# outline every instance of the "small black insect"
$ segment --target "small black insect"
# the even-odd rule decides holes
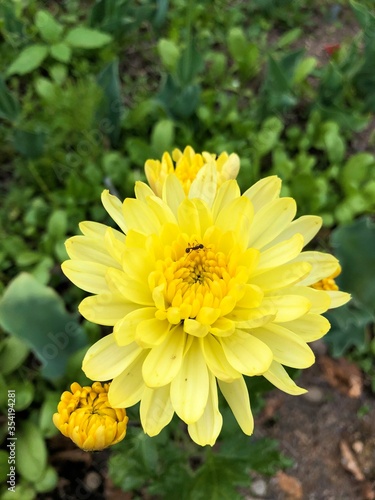
[[[198,245],[187,247],[185,250],[185,251],[188,255],[191,251],[194,251],[199,250],[204,248],[204,245],[202,244],[196,244]]]

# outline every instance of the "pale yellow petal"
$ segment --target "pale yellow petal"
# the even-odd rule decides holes
[[[186,197],[181,183],[175,174],[169,174],[166,178],[163,188],[163,193],[162,198],[168,205],[172,211],[176,218],[178,214],[178,208],[182,202]]]
[[[142,376],[142,366],[147,355],[148,351],[146,350],[142,350],[141,354],[121,373],[113,379],[108,392],[108,399],[111,406],[115,408],[127,408],[132,406],[140,401],[145,388],[145,385]]]
[[[218,177],[215,163],[212,160],[211,162],[203,166],[198,172],[190,187],[188,197],[191,199],[198,198],[204,201],[208,206],[212,206],[212,204],[215,198],[217,187]]]
[[[121,294],[109,292],[107,293],[101,294],[94,296],[87,297],[80,303],[79,308],[81,315],[91,322],[103,325],[113,326],[120,320],[130,312],[139,307],[139,306],[131,302],[125,300]]]
[[[222,184],[219,188],[215,199],[212,208],[212,212],[215,221],[219,213],[230,203],[234,200],[240,197],[240,190],[237,182],[233,180],[228,180]]]
[[[177,219],[169,206],[162,199],[154,196],[148,198],[146,202],[148,206],[157,217],[161,225],[168,224],[166,223],[172,224],[176,224]]]
[[[177,415],[184,421],[189,424],[197,421],[202,416],[207,404],[209,389],[209,379],[207,366],[198,339],[194,339],[187,353],[186,353],[179,371],[173,379],[171,383],[171,389],[170,394],[172,404]]]
[[[235,322],[225,317],[221,317],[211,325],[209,329],[209,332],[216,336],[228,336],[234,333],[236,326],[235,327]]]
[[[251,410],[249,394],[244,378],[242,376],[230,383],[225,382],[221,380],[217,380],[221,391],[232,411],[240,427],[245,434],[250,435],[253,433],[254,425],[254,419]]]
[[[304,286],[308,286],[313,284],[319,281],[324,278],[328,277],[335,273],[339,264],[337,259],[333,255],[321,252],[313,251],[306,251],[298,255],[292,262],[308,262],[311,266],[311,270],[307,277],[300,281],[298,285]]]
[[[293,219],[296,213],[296,201],[292,198],[280,198],[268,203],[255,214],[251,228],[248,246],[260,249],[275,239],[290,223]]]
[[[110,194],[108,190],[103,190],[101,197],[102,203],[104,207],[107,212],[120,228],[126,235],[127,232],[127,226],[123,214],[123,210],[121,201],[117,197]]]
[[[241,246],[243,250],[248,247],[248,243],[253,216],[253,208],[247,197],[240,197],[227,204],[218,214],[215,225],[224,232],[228,231],[232,231],[235,233],[237,241]]]
[[[134,190],[136,198],[144,202],[146,201],[148,197],[152,196],[156,196],[153,190],[146,184],[145,183],[140,181],[136,181]]]
[[[107,293],[110,291],[105,277],[108,269],[110,269],[107,266],[97,263],[85,261],[73,260],[64,261],[61,267],[64,274],[77,286],[83,290],[94,294]]]
[[[209,374],[209,395],[205,409],[201,417],[194,423],[188,425],[188,432],[193,441],[202,446],[208,445],[213,446],[215,443],[221,431],[223,420],[218,408],[218,399],[216,383],[215,379],[212,374]]]
[[[89,238],[103,239],[108,229],[107,225],[95,222],[89,221],[86,221],[79,223],[79,227],[82,233],[86,236],[91,237]],[[124,242],[126,238],[124,234],[112,228],[113,231],[116,236],[116,238],[123,242]]]
[[[271,242],[263,247],[263,250],[267,249],[271,246],[275,244],[279,243],[290,238],[295,234],[301,234],[304,239],[304,247],[313,239],[320,229],[322,225],[322,218],[318,216],[308,215],[304,215],[293,221]]]
[[[291,321],[304,315],[310,310],[311,304],[307,298],[300,295],[278,295],[268,296],[264,298],[260,308],[270,309],[275,311],[275,316],[274,321],[282,323],[283,322]]]
[[[263,375],[266,379],[276,387],[281,390],[291,395],[299,395],[303,394],[307,392],[306,390],[297,386],[287,373],[283,366],[277,362],[273,361],[270,367]]]
[[[281,242],[260,253],[259,262],[257,266],[257,270],[271,268],[282,265],[290,261],[299,255],[304,245],[304,240],[301,234],[296,234],[289,239]]]
[[[124,219],[129,230],[133,230],[145,235],[156,234],[159,232],[161,224],[156,215],[150,207],[146,203],[136,199],[130,198],[126,198],[123,204],[123,211]]]
[[[151,348],[162,343],[165,339],[170,331],[171,327],[170,323],[166,320],[159,320],[153,317],[153,318],[142,321],[137,325],[136,332],[136,339],[137,343],[143,347]]]
[[[121,373],[138,357],[143,349],[134,343],[123,347],[118,345],[113,334],[109,334],[98,341],[92,346],[88,350],[83,360],[82,369],[88,378],[99,381],[104,381],[113,379]]]
[[[221,177],[224,179],[234,179],[237,177],[240,167],[240,159],[238,155],[232,152],[225,160],[221,168]],[[220,167],[222,159],[222,155],[220,155],[217,160],[218,167],[220,171]]]
[[[254,208],[254,212],[257,212],[266,205],[279,197],[280,192],[281,188],[281,179],[276,176],[270,176],[260,180],[251,186],[248,190],[244,192],[243,196],[246,196],[252,203]]]
[[[66,250],[70,258],[74,260],[80,260],[94,262],[110,267],[121,269],[121,266],[108,252],[105,245],[104,240],[100,240],[96,238],[92,238],[84,236],[75,236],[68,239],[65,243]]]
[[[351,300],[351,295],[345,292],[337,291],[326,291],[326,292],[329,296],[331,300],[331,303],[329,307],[330,309],[339,307],[345,304],[349,301]]]
[[[311,303],[310,312],[320,314],[327,311],[330,306],[331,300],[329,296],[325,291],[313,289],[314,288],[303,286],[299,286],[298,285],[277,290],[277,295],[299,295],[305,297]],[[274,292],[268,292],[267,296],[268,295],[273,295]]]
[[[274,360],[284,365],[296,368],[306,368],[312,365],[315,361],[315,357],[310,347],[299,336],[283,326],[275,324],[269,324],[251,331],[252,335],[267,345],[272,352]]]
[[[104,241],[105,247],[107,251],[115,261],[121,264],[122,262],[122,256],[125,248],[125,241],[120,239],[118,236],[120,233],[112,228],[108,227],[106,232],[104,236]]]
[[[189,319],[184,320],[184,326],[183,324],[184,330],[185,332],[196,337],[203,337],[207,335],[209,331],[209,326],[207,325],[203,325],[198,321],[193,319],[187,318]]]
[[[269,270],[250,278],[251,284],[258,286],[265,292],[278,289],[299,283],[307,276],[308,276],[312,268],[310,263],[304,262],[294,262],[292,263],[285,264],[274,269]]]
[[[323,337],[329,330],[331,325],[328,320],[324,317],[318,314],[309,313],[304,316],[293,321],[288,322],[281,325],[296,333],[304,342],[311,342],[319,339]]]
[[[193,200],[185,199],[178,208],[178,220],[180,231],[185,233],[189,235],[194,235],[199,238],[202,238],[199,214],[197,207]]]
[[[240,331],[236,331],[236,333],[229,337],[221,337],[219,340],[223,348],[224,353],[228,361],[232,366],[236,370],[243,374],[251,376],[255,375],[259,375],[266,371],[272,362],[273,355],[271,350],[267,345],[248,333]]]
[[[222,347],[218,340],[213,335],[209,335],[200,341],[201,343],[201,348],[207,365],[209,369],[214,375],[216,377],[227,382],[231,382],[235,379],[241,376],[240,372],[234,369],[227,359],[225,355]]]
[[[127,277],[124,272],[113,268],[108,268],[106,275],[106,279],[111,290],[118,291],[127,300],[141,305],[150,306],[154,304],[152,297],[152,295],[147,283],[136,281]]]
[[[170,384],[156,389],[145,387],[142,397],[140,407],[140,414],[141,422],[144,432],[150,436],[156,436],[165,426],[169,424],[172,419],[174,412],[174,410],[170,400]]]
[[[136,340],[136,333],[138,325],[142,322],[150,319],[154,319],[156,310],[154,307],[140,307],[130,312],[121,319],[116,323],[114,329],[114,333],[116,341],[119,345],[126,345]]]
[[[179,326],[172,329],[167,336],[163,343],[153,348],[152,348],[143,365],[143,377],[146,384],[150,387],[161,387],[171,382],[181,368],[186,340],[186,335],[182,328]]]

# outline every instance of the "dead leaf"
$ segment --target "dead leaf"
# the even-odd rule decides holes
[[[322,356],[319,361],[325,376],[329,384],[337,389],[342,393],[352,398],[358,398],[361,396],[363,388],[363,381],[361,372],[357,366],[343,358],[335,360],[327,356]]]
[[[362,496],[363,500],[375,500],[375,484],[372,484],[368,481],[366,481],[363,485],[362,492]]]
[[[346,440],[341,440],[340,443],[341,459],[341,463],[345,469],[353,475],[357,481],[364,481],[365,477],[359,466],[357,461],[349,445]]]
[[[288,475],[283,472],[279,471],[276,476],[277,478],[278,484],[280,488],[286,495],[289,500],[301,500],[303,497],[303,491],[301,483],[297,478]]]

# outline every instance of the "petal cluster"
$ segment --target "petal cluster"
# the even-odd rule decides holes
[[[206,152],[200,154],[195,152],[191,146],[187,146],[182,153],[178,148],[172,152],[172,156],[166,151],[161,160],[147,160],[145,164],[145,173],[148,181],[155,194],[161,197],[167,177],[171,174],[175,175],[181,184],[185,195],[190,195],[195,196],[197,187],[199,187],[204,179],[204,190],[212,189],[216,192],[216,187],[221,185],[226,180],[231,179],[235,179],[238,173],[240,165],[239,157],[234,153],[230,155],[224,152],[217,157],[213,154]]]
[[[275,176],[262,179],[241,195],[237,181],[224,181],[212,194],[206,195],[204,178],[196,177],[195,196],[187,196],[175,174],[167,175],[159,197],[144,183],[136,183],[135,198],[122,202],[105,191],[102,198],[104,206],[121,231],[91,221],[80,224],[83,235],[69,239],[66,245],[70,260],[63,263],[63,271],[76,285],[92,294],[80,303],[80,313],[90,321],[113,327],[113,332],[100,340],[89,349],[82,365],[88,378],[101,381],[112,380],[108,396],[111,406],[119,408],[129,407],[139,402],[141,423],[146,433],[153,436],[169,423],[175,413],[187,424],[190,437],[200,445],[214,445],[222,426],[222,417],[219,410],[218,391],[222,393],[244,433],[252,434],[253,426],[249,395],[244,376],[262,375],[283,391],[296,395],[305,392],[288,375],[284,367],[305,368],[314,363],[314,355],[307,343],[322,337],[331,327],[322,313],[349,300],[349,295],[337,290],[335,301],[327,291],[314,289],[312,285],[332,275],[338,269],[338,261],[331,255],[302,249],[320,229],[321,218],[307,215],[294,220],[297,207],[293,199],[280,197],[281,181]]]
[[[71,385],[71,392],[66,391],[62,394],[61,399],[58,405],[58,412],[53,415],[53,422],[63,435],[70,438],[76,445],[86,451],[94,451],[101,450],[122,440],[125,436],[128,419],[125,409],[113,408],[108,401],[108,394],[109,384],[103,384],[96,382],[90,387],[88,386],[82,387],[76,382]]]

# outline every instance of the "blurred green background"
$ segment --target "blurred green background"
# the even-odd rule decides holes
[[[61,393],[74,381],[88,383],[79,367],[86,348],[98,339],[105,330],[81,320],[76,310],[84,294],[65,279],[59,266],[66,257],[64,239],[76,233],[81,220],[110,223],[99,199],[104,187],[121,198],[133,195],[134,180],[144,179],[143,165],[147,158],[160,158],[163,152],[190,145],[198,152],[236,152],[242,160],[238,180],[242,189],[264,176],[277,173],[283,180],[283,194],[296,198],[300,214],[322,215],[324,226],[315,243],[319,249],[333,251],[344,266],[338,284],[353,295],[353,302],[328,316],[333,328],[326,338],[333,356],[346,355],[364,371],[368,388],[375,392],[374,343],[373,325],[375,310],[375,229],[373,218],[375,207],[375,71],[375,18],[371,1],[255,0],[251,1],[115,0],[80,1],[2,0],[0,7],[0,170],[1,194],[0,217],[0,410],[7,412],[7,388],[17,389],[17,497],[4,489],[1,498],[31,499],[55,490],[59,477],[48,456],[57,433],[51,420]],[[241,446],[243,438],[227,414],[219,453],[198,449],[188,442],[177,422],[153,440],[133,429],[111,456],[109,470],[113,482],[127,492],[141,489],[161,498],[173,498],[178,487],[189,499],[239,498],[236,486],[248,480],[248,469],[267,474],[290,464],[272,441],[249,441],[246,451]],[[9,468],[6,444],[7,429],[5,417],[0,420],[0,476],[4,481]],[[261,393],[269,387],[254,379],[250,383],[254,409],[263,407]],[[218,485],[212,493],[212,476]]]

